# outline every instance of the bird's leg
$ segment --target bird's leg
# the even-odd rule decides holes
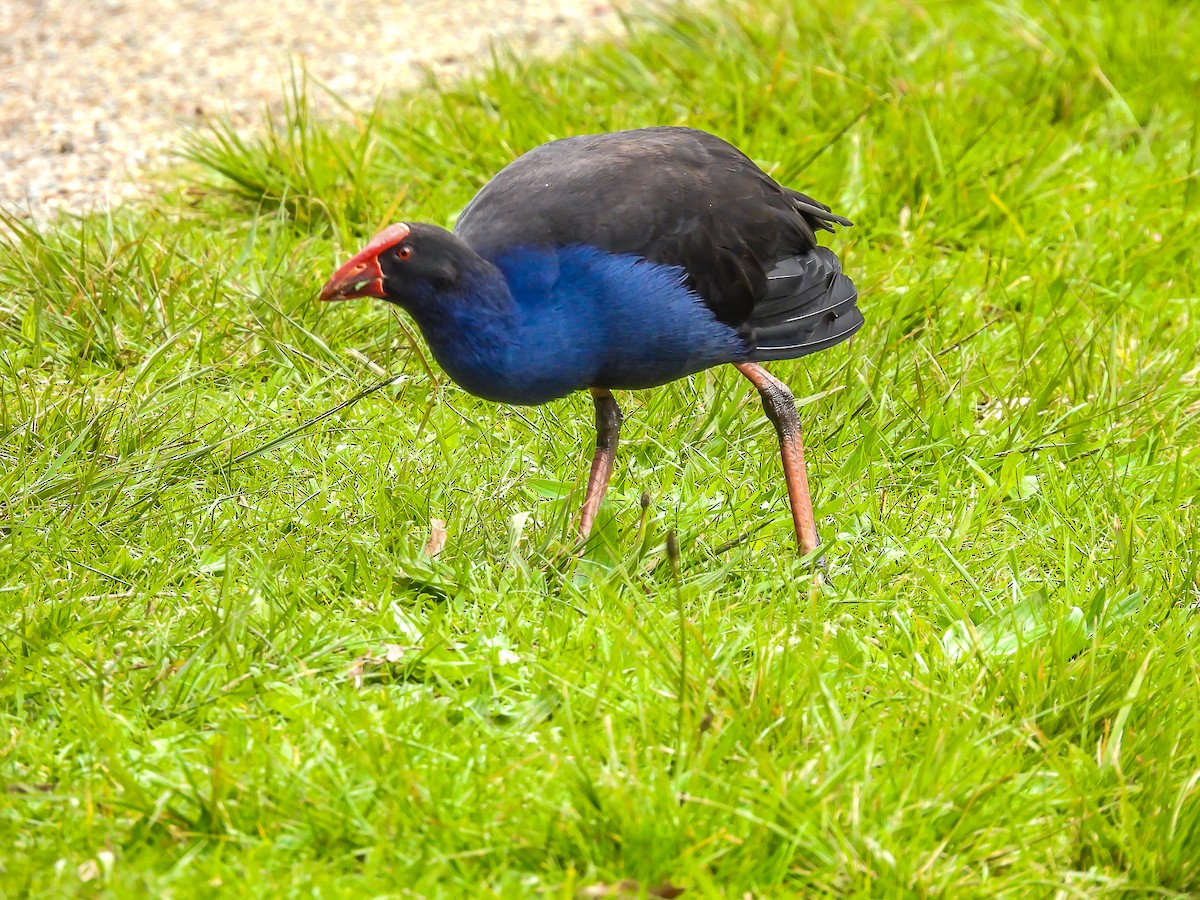
[[[603,498],[606,492],[613,467],[623,417],[618,405],[608,390],[596,388],[590,388],[595,408],[596,438],[596,448],[591,468],[579,526],[580,537],[586,539],[589,535]]]
[[[816,528],[808,481],[802,441],[802,432],[792,393],[784,383],[773,376],[758,364],[747,362],[733,365],[752,382],[760,394],[765,412],[773,424],[779,437],[783,467],[796,535],[803,556],[815,551],[820,543]]]

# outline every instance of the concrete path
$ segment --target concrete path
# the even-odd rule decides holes
[[[619,0],[294,0],[284,3],[252,3],[229,0],[0,0],[0,207],[9,212],[42,218],[56,209],[82,211],[138,191],[137,171],[161,162],[182,125],[223,112],[240,124],[254,124],[266,110],[279,111],[290,61],[302,60],[310,74],[353,104],[367,106],[378,91],[396,90],[415,83],[424,67],[449,78],[486,61],[491,42],[498,41],[523,52],[553,54],[577,39],[596,37],[615,30]]]

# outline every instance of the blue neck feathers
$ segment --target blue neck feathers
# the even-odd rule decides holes
[[[747,349],[733,328],[718,322],[701,300],[684,285],[680,270],[579,245],[562,248],[509,248],[463,273],[454,289],[427,292],[408,306],[437,360],[453,380],[468,391],[488,399],[515,404],[536,404],[588,387],[637,389],[664,383],[716,364],[744,359]]]

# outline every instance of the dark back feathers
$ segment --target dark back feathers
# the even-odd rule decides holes
[[[460,215],[454,232],[485,257],[515,245],[550,246],[585,244],[613,253],[636,254],[651,261],[684,269],[687,281],[721,321],[737,327],[752,319],[756,305],[770,297],[768,274],[789,257],[802,255],[816,247],[815,230],[851,224],[812,198],[778,185],[741,151],[712,134],[688,128],[660,127],[568,138],[541,145],[509,164],[485,185]]]

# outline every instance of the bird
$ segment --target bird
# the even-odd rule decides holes
[[[777,434],[795,534],[802,557],[816,553],[819,543],[794,396],[762,363],[802,357],[848,340],[864,323],[855,287],[832,250],[818,244],[815,232],[853,224],[810,196],[780,185],[739,149],[712,133],[680,126],[660,126],[560,138],[533,148],[499,170],[462,210],[452,231],[424,222],[398,222],[383,229],[331,276],[318,295],[322,302],[376,297],[402,309],[414,320],[440,367],[464,390],[490,401],[534,406],[586,389],[594,403],[596,444],[577,529],[583,546],[591,531],[612,474],[623,416],[613,391],[649,389],[721,364],[732,364],[752,383]]]

